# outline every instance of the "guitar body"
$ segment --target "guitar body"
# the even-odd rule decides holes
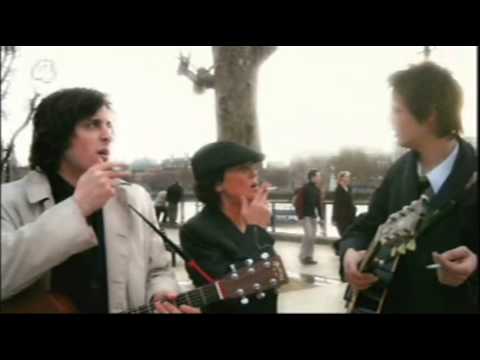
[[[379,280],[367,289],[360,291],[355,291],[350,285],[347,289],[345,296],[347,303],[347,313],[380,313],[382,309],[387,293],[400,259],[407,251],[415,251],[417,230],[426,211],[426,206],[429,200],[427,196],[423,195],[420,199],[416,200],[396,213],[390,215],[386,222],[378,227],[374,238],[369,247],[365,256],[360,265],[359,270],[364,273],[370,273],[376,276]]]
[[[281,286],[289,281],[287,273],[280,257],[276,255],[254,262],[250,259],[246,260],[246,266],[222,279],[208,285],[178,295],[173,305],[179,306],[183,304],[196,307],[204,306],[215,302],[229,299],[244,298],[249,295],[256,294],[263,299],[264,291]],[[19,314],[23,313],[34,314],[79,313],[77,309],[68,297],[60,294],[42,291],[37,287],[33,286],[4,302],[0,303],[0,313],[6,313]],[[149,303],[138,308],[125,311],[122,313],[155,313],[155,307],[153,303]]]
[[[350,286],[347,290],[351,297],[348,312],[351,313],[380,313],[387,295],[389,286],[393,278],[393,275],[398,264],[399,257],[397,257],[391,261],[385,263],[384,265],[370,268],[368,272],[378,277],[379,281],[374,284],[369,288],[355,293]]]
[[[0,304],[0,313],[11,314],[59,314],[78,313],[78,311],[69,298],[64,295],[53,293],[44,293],[30,294],[22,293]]]

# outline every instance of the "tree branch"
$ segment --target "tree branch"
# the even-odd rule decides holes
[[[28,124],[31,120],[36,107],[37,100],[40,98],[40,94],[36,92],[30,101],[30,107],[29,112],[24,122],[14,133],[5,151],[5,157],[2,153],[1,166],[2,171],[8,162],[10,157],[13,150],[15,141],[18,136]]]
[[[15,60],[16,54],[16,50],[12,47],[1,47],[2,56],[1,57],[2,67],[1,82],[2,86],[7,79],[12,69],[13,61]],[[9,48],[13,48],[14,49],[9,49]],[[3,100],[3,95],[2,97]],[[3,94],[3,90],[2,93]]]
[[[194,91],[198,94],[204,93],[205,89],[214,88],[215,84],[215,79],[214,75],[209,72],[214,69],[214,64],[208,69],[203,68],[199,68],[196,73],[190,70],[190,56],[187,57],[180,54],[179,58],[180,62],[177,70],[177,74],[186,76],[188,78],[193,82],[194,86]]]

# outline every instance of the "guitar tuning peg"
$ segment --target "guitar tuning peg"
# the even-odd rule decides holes
[[[390,216],[390,219],[389,217],[390,222],[394,222],[398,220],[400,216],[398,213],[396,214],[394,214]]]
[[[253,265],[254,261],[253,260],[249,258],[250,259],[246,259],[245,262],[246,266],[250,266]]]
[[[235,280],[236,280],[240,277],[239,276],[237,272],[237,270],[234,264],[232,264],[230,265],[231,273],[231,278]]]
[[[259,293],[256,295],[256,297],[259,301],[260,300],[264,299],[266,296],[267,295],[263,292]]]
[[[404,243],[400,245],[397,249],[397,250],[401,255],[405,255],[406,253],[406,248]]]
[[[243,289],[237,289],[236,292],[237,295],[241,297],[243,297],[245,293]]]
[[[266,252],[265,252],[263,253],[262,253],[260,257],[262,258],[260,259],[266,260],[270,258],[270,254]]]
[[[402,237],[407,237],[411,235],[411,231],[408,229],[402,229],[401,234]]]
[[[269,261],[267,261],[263,264],[265,268],[270,268],[271,266],[271,262]]]
[[[278,283],[277,279],[273,278],[270,279],[270,283],[272,286],[276,286]]]
[[[410,251],[415,251],[416,249],[416,242],[414,237],[413,239],[408,242],[406,246],[406,249]]]
[[[257,283],[253,284],[254,291],[255,290],[257,291],[261,289],[261,285],[258,283]]]
[[[246,297],[242,297],[242,299],[240,301],[241,304],[244,305],[248,305],[249,303],[249,299]]]

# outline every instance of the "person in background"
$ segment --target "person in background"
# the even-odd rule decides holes
[[[337,185],[334,196],[332,220],[333,225],[335,225],[341,238],[345,232],[349,225],[353,223],[356,213],[356,208],[353,202],[351,191],[351,173],[347,171],[340,171],[337,176]],[[334,243],[334,248],[338,256],[340,239]]]

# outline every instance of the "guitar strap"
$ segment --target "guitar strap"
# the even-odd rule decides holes
[[[468,191],[477,183],[477,171],[474,171],[469,179],[466,183],[464,187],[459,190],[452,199],[444,208],[436,210],[434,213],[430,215],[429,219],[424,219],[420,227],[418,232],[417,237],[424,233],[426,228],[435,223],[444,216],[446,215],[458,205],[462,203],[466,199],[468,195]]]
[[[153,224],[140,212],[134,207],[128,203],[128,207],[137,215],[157,234],[170,246],[172,250],[182,258],[188,266],[202,276],[209,283],[214,283],[215,281],[213,277],[212,277],[197,264],[195,260],[190,257],[177,245],[170,239],[168,237],[165,232],[159,229]]]

